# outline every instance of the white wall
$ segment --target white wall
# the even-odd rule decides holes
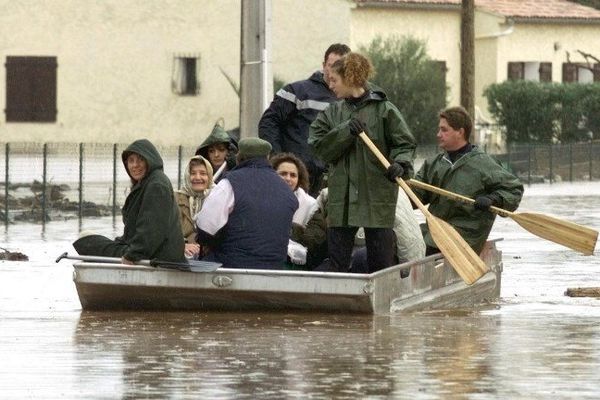
[[[237,127],[239,123],[239,98],[223,75],[221,68],[239,84],[240,28],[241,1],[236,0],[0,0],[0,59],[4,63],[7,56],[57,56],[57,123],[6,123],[4,112],[0,117],[0,141],[79,142],[114,142],[127,143],[137,138],[146,137],[159,144],[173,145],[177,144],[196,145],[207,136],[218,117],[224,117],[226,129]],[[325,49],[333,42],[349,42],[349,15],[353,2],[348,0],[273,0],[273,71],[279,78],[289,81],[307,78],[309,74],[320,67]],[[179,96],[172,93],[171,84],[173,55],[181,53],[200,54],[200,91],[199,96]],[[5,68],[0,68],[0,109],[5,110]]]
[[[446,62],[447,72],[446,81],[449,86],[448,100],[450,104],[459,104],[460,98],[460,13],[456,11],[413,10],[401,8],[368,8],[358,7],[352,13],[352,25],[351,40],[353,48],[357,48],[361,45],[366,45],[379,35],[385,38],[392,35],[401,36],[411,36],[426,41],[429,55],[432,59]]]
[[[114,0],[92,1],[75,0],[19,1],[1,0],[0,8],[0,57],[31,55],[56,56],[58,64],[57,77],[57,123],[0,123],[1,140],[128,142],[139,137],[146,137],[159,143],[180,143],[198,138],[209,130],[217,116],[223,116],[228,126],[236,126],[239,115],[237,97],[221,73],[219,66],[235,77],[239,77],[239,2],[235,0],[203,0],[201,8],[196,0]],[[173,55],[181,52],[200,53],[201,95],[181,97],[171,93],[171,72]],[[1,89],[5,84],[5,68],[0,70]],[[0,96],[0,107],[4,109],[5,96]]]

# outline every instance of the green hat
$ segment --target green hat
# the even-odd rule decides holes
[[[257,158],[262,157],[267,157],[271,151],[272,147],[270,143],[266,141],[256,137],[251,137],[249,138],[244,138],[239,141],[239,156],[245,159]]]

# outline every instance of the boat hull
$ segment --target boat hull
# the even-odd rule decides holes
[[[392,312],[437,309],[469,308],[479,304],[497,301],[500,294],[502,265],[500,252],[496,248],[494,242],[488,242],[481,256],[491,270],[471,286],[466,285],[451,267],[438,256],[431,256],[419,261],[395,266],[372,274],[357,274],[278,270],[232,269],[221,268],[212,272],[196,273],[149,267],[98,263],[74,263],[74,280],[83,310],[117,309],[122,310],[269,311],[297,311],[384,314]],[[409,277],[401,278],[401,270],[410,270]]]

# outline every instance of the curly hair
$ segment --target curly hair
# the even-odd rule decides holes
[[[345,84],[352,87],[365,87],[368,80],[374,73],[374,69],[369,59],[362,55],[354,52],[350,52],[340,59],[335,62],[332,66],[332,70],[340,76]]]
[[[298,157],[291,153],[280,153],[271,157],[270,160],[272,166],[276,171],[279,165],[285,162],[291,163],[295,165],[298,171],[298,187],[302,188],[304,191],[308,192],[309,184],[309,174],[305,165],[303,161],[298,158]]]

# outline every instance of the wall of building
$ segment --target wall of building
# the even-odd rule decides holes
[[[366,46],[377,36],[387,37],[392,35],[401,36],[411,36],[426,41],[429,55],[434,60],[446,62],[447,72],[446,78],[449,87],[448,100],[450,104],[458,104],[460,97],[460,13],[452,10],[445,11],[421,10],[414,10],[402,8],[371,8],[359,7],[352,11],[352,23],[351,42],[354,49],[362,45]]]
[[[235,94],[221,72],[220,67],[234,77],[239,77],[239,2],[235,0],[203,1],[201,8],[195,0],[128,0],[85,1],[73,0],[13,2],[0,1],[0,57],[34,55],[56,56],[58,64],[57,77],[57,123],[0,123],[1,139],[8,141],[94,141],[127,142],[140,137],[146,137],[159,143],[172,144],[197,139],[209,130],[217,116],[223,116],[228,124],[236,126],[239,112]],[[196,96],[176,96],[171,89],[173,58],[175,54],[196,54],[200,56],[200,94]],[[0,80],[3,90],[5,83],[5,69],[0,69]],[[5,96],[0,96],[0,107],[5,108]]]
[[[72,0],[20,1],[0,0],[0,58],[4,63],[7,56],[51,56],[57,58],[57,121],[53,123],[7,123],[4,113],[0,118],[0,141],[76,142],[112,142],[127,143],[142,136],[160,144],[197,144],[205,138],[218,118],[224,117],[226,129],[238,127],[239,121],[239,98],[223,73],[239,84],[240,31],[241,0]],[[325,49],[333,42],[348,42],[350,34],[349,15],[354,2],[347,0],[273,0],[272,5],[272,60],[274,74],[285,81],[303,79],[320,67]],[[174,56],[200,56],[199,71],[200,94],[196,96],[182,96],[173,93],[171,86]],[[6,109],[6,68],[0,68],[0,109]]]
[[[272,0],[273,9],[272,42],[272,66],[274,76],[286,82],[291,82],[307,78],[315,71],[321,69],[324,54],[329,44],[340,43],[350,44],[350,19],[351,9],[354,5],[353,0]]]
[[[583,62],[584,58],[576,50],[581,50],[600,58],[600,24],[562,24],[558,23],[548,24],[527,24],[520,22],[515,24],[514,32],[510,35],[499,38],[498,59],[496,81],[501,82],[507,79],[507,62],[552,62],[552,82],[562,82],[562,64],[568,61],[566,52],[570,52],[571,62]]]

